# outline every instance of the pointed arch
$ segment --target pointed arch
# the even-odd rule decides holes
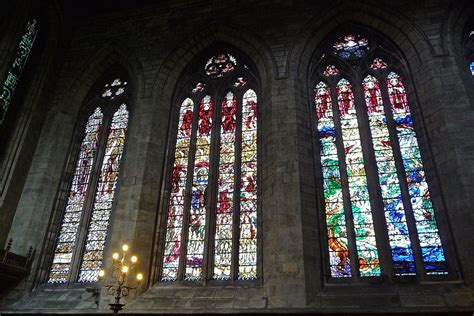
[[[351,29],[351,26],[363,30],[371,29],[374,30],[383,30],[375,32],[383,34],[378,38],[388,39],[392,40],[395,48],[401,48],[395,50],[404,57],[405,52],[409,57],[410,66],[414,68],[420,67],[423,63],[421,56],[423,51],[427,50],[434,54],[435,50],[425,34],[410,20],[396,12],[392,11],[385,7],[372,6],[368,4],[357,4],[357,10],[351,2],[345,2],[340,6],[336,6],[327,11],[323,18],[315,18],[311,20],[304,26],[300,32],[301,36],[293,43],[288,63],[291,69],[295,69],[296,73],[310,78],[314,71],[310,67],[314,64],[314,60],[320,57],[314,54],[319,54],[317,48],[320,47],[319,43],[326,42],[325,38],[344,28]],[[403,23],[395,23],[391,21],[395,18],[403,21]],[[331,32],[321,30],[332,30]]]
[[[155,93],[156,96],[161,96],[161,100],[154,96],[155,102],[161,102],[167,95],[170,91],[174,91],[179,80],[179,76],[197,55],[204,49],[218,43],[222,43],[239,49],[255,63],[262,83],[266,83],[277,77],[279,72],[277,65],[270,48],[266,42],[249,31],[244,30],[240,27],[233,27],[227,24],[212,23],[205,28],[199,30],[190,36],[188,40],[178,46],[166,57],[153,81],[150,93]],[[267,90],[265,86],[261,89]]]
[[[85,131],[77,137],[82,141],[78,149],[73,145],[70,154],[73,164],[69,164],[63,177],[64,186],[69,188],[67,192],[61,192],[56,202],[57,213],[61,213],[59,226],[59,230],[52,233],[57,236],[55,243],[51,243],[51,252],[53,256],[49,261],[49,268],[46,282],[52,284],[97,282],[99,273],[102,263],[121,168],[121,164],[129,121],[130,96],[133,90],[125,71],[116,65],[99,77],[93,88],[87,95],[84,101],[83,108],[85,113],[93,112],[86,121],[85,126],[80,119],[77,128]],[[73,174],[72,179],[66,175]]]
[[[257,245],[258,241],[257,208],[257,94],[260,89],[260,77],[253,62],[240,51],[222,43],[216,43],[199,53],[183,72],[175,96],[180,105],[178,124],[171,124],[177,135],[172,173],[163,185],[170,187],[170,194],[163,197],[162,218],[166,219],[163,249],[159,257],[160,281],[201,281],[211,279],[232,282],[236,280],[257,280]]]
[[[326,39],[317,55],[316,64],[311,66],[311,85],[315,87],[316,122],[318,133],[324,201],[329,261],[327,265],[332,278],[349,277],[356,279],[384,274],[399,276],[416,275],[422,279],[431,276],[447,275],[453,269],[446,257],[446,245],[442,243],[431,197],[410,110],[409,102],[402,77],[407,77],[400,56],[390,42],[377,38],[372,32],[356,28],[353,33],[337,32]],[[336,162],[329,178],[327,163],[330,150]],[[329,182],[337,178],[334,174],[340,175],[339,186],[328,187]],[[327,130],[334,130],[331,143],[327,141]],[[343,233],[335,234],[335,222],[339,223],[338,228],[344,228]],[[328,116],[324,113],[334,113],[334,121]],[[329,99],[337,100],[337,104],[328,104]],[[343,203],[333,204],[338,196]],[[345,214],[345,221],[340,218],[340,213]],[[334,251],[336,242],[340,253]],[[334,210],[334,205],[339,205],[338,210]],[[392,253],[387,260],[387,252]],[[322,98],[330,93],[331,97]],[[342,59],[339,63],[333,59]]]
[[[115,40],[106,43],[96,51],[82,63],[77,63],[73,66],[82,70],[77,72],[79,76],[71,79],[70,81],[60,82],[58,89],[66,91],[55,100],[54,105],[59,106],[66,103],[71,105],[67,109],[73,113],[79,113],[80,108],[87,96],[104,74],[114,68],[119,69],[119,71],[125,73],[130,82],[132,88],[131,97],[136,100],[144,91],[144,75],[142,66],[138,59],[132,52],[132,50],[128,50],[125,44]]]

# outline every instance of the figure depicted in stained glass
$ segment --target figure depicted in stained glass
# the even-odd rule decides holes
[[[408,104],[403,84],[401,83],[398,75],[392,75],[395,73],[391,72],[388,77],[389,85],[391,87],[389,96],[392,104],[395,111],[401,110],[403,111],[407,111],[408,109]]]
[[[376,78],[370,75],[363,80],[363,85],[366,105],[375,154],[379,175],[379,181],[384,205],[385,217],[388,227],[388,236],[391,248],[394,269],[396,274],[403,275],[415,274],[415,269],[413,253],[408,234],[408,230],[399,182],[396,169],[392,147],[379,84]]]
[[[342,79],[339,83],[337,87],[337,92],[338,96],[340,116],[343,117],[349,113],[349,109],[353,108],[354,97],[351,86],[347,80],[346,79]]]
[[[235,122],[236,106],[235,104],[236,100],[234,97],[231,102],[227,102],[226,98],[223,103],[222,114],[222,128],[224,133],[229,132],[233,132],[235,129]]]
[[[331,101],[331,98],[330,91],[327,86],[327,85],[322,82],[320,82],[316,87],[315,91],[316,111],[317,118],[318,120],[324,117],[326,117],[326,112],[329,110],[331,113],[328,113],[328,117],[332,116]]]
[[[377,112],[383,110],[382,99],[380,89],[377,82],[375,78],[370,76],[365,80],[364,81],[364,94],[366,102],[367,110],[369,114],[375,112]]]
[[[414,127],[414,123],[412,119],[402,78],[396,72],[390,72],[387,77],[387,85],[392,112],[398,139],[400,146],[400,151],[409,193],[409,198],[415,220],[425,271],[426,274],[447,274],[447,266],[443,248],[439,234],[435,217],[429,189],[426,181],[423,163]]]
[[[338,162],[336,142],[336,133],[331,100],[331,91],[327,84],[323,82],[319,82],[314,89],[315,109],[319,139],[321,159],[323,175],[325,210],[328,238],[328,246],[329,250],[331,275],[334,277],[344,277],[351,276],[350,259],[349,254],[344,210],[343,206],[342,183]]]
[[[342,79],[337,83],[338,104],[342,138],[347,169],[348,185],[353,220],[354,224],[355,242],[358,256],[359,270],[361,276],[372,276],[380,274],[380,269],[376,242],[372,216],[371,205],[369,194],[361,143],[360,138],[358,121],[355,108],[354,97],[351,85],[347,79]]]
[[[212,103],[208,102],[201,102],[200,105],[199,119],[198,128],[198,133],[202,135],[209,134],[212,126],[212,116],[213,114]]]
[[[192,124],[193,114],[192,110],[188,109],[185,113],[182,114],[181,126],[180,127],[183,135],[188,136],[192,135],[191,134],[191,128]]]

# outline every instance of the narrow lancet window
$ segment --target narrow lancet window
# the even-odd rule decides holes
[[[104,85],[93,101],[100,104],[94,111],[87,121],[80,148],[62,219],[47,283],[89,283],[98,281],[99,272],[103,262],[104,252],[117,188],[129,119],[129,110],[124,98],[128,95],[127,82],[115,77],[113,81]],[[62,203],[60,198],[58,204]]]

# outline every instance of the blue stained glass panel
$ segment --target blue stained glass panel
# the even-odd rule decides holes
[[[351,273],[344,205],[343,207],[342,183],[340,174],[336,143],[336,131],[334,123],[330,88],[323,82],[321,82],[315,87],[314,94],[316,106],[315,111],[319,137],[323,179],[323,185],[325,201],[325,210],[328,239],[330,269],[332,277],[351,277]]]
[[[377,79],[369,74],[363,81],[363,88],[371,135],[378,169],[380,189],[384,204],[384,212],[388,230],[389,241],[392,252],[392,259],[396,275],[411,275],[416,273],[412,248],[410,242],[409,235],[402,198],[401,191],[392,150],[387,122],[384,110],[380,87]]]
[[[394,72],[390,72],[387,78],[387,87],[398,139],[400,144],[400,149],[409,191],[410,201],[413,210],[425,271],[427,275],[440,274],[447,274],[447,266],[443,248],[441,242],[430,196],[430,192],[425,177],[424,168],[411,114],[404,85],[403,80],[399,75]]]

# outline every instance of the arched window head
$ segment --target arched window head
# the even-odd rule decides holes
[[[212,53],[211,57],[205,56],[206,63],[202,62],[200,70],[190,72],[188,81],[184,84],[181,93],[183,101],[179,102],[179,114],[173,164],[169,181],[169,195],[167,199],[166,229],[161,267],[161,281],[185,280],[189,281],[216,280],[252,280],[258,277],[257,226],[257,101],[258,80],[242,58],[238,58],[224,50]]]
[[[13,97],[14,92],[20,78],[29,55],[33,47],[38,30],[38,23],[36,18],[32,18],[27,24],[18,46],[15,57],[11,65],[5,80],[0,91],[0,124],[2,124]]]
[[[60,198],[57,204],[62,206],[63,214],[47,283],[71,283],[75,282],[84,283],[97,282],[100,268],[102,264],[104,251],[117,188],[129,119],[128,98],[129,93],[126,79],[119,77],[114,77],[95,89],[90,103],[96,106],[86,121],[83,130],[79,152],[70,153],[76,157],[72,177],[69,181],[69,193],[67,197]]]
[[[331,278],[352,278],[377,277],[383,275],[403,276],[412,275],[424,276],[448,274],[448,265],[438,228],[433,204],[411,112],[404,79],[399,71],[400,67],[395,58],[387,53],[367,36],[355,33],[340,36],[327,48],[319,62],[313,76],[314,116],[318,141],[321,184],[326,234],[327,269]]]

